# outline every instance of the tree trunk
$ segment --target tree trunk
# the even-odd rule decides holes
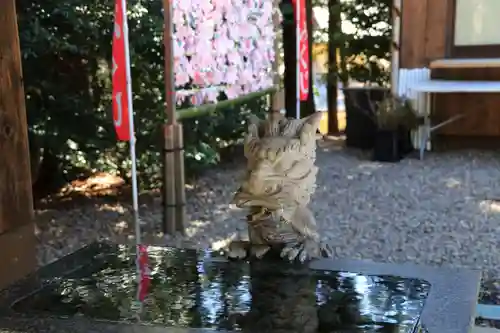
[[[329,0],[328,6],[329,8],[328,42],[328,65],[327,88],[328,114],[328,134],[333,135],[339,135],[339,128],[337,115],[338,81],[337,73],[338,71],[337,54],[338,44],[337,37],[340,32],[340,15],[339,0]]]
[[[342,85],[343,88],[348,88],[349,86],[349,75],[347,67],[347,60],[346,49],[344,44],[343,42],[341,46],[340,44],[339,52],[339,56],[340,78]]]
[[[33,184],[33,198],[37,201],[47,196],[48,195],[52,194],[63,186],[65,182],[63,179],[61,169],[61,162],[58,157],[54,154],[46,147],[44,148],[43,156],[38,169],[36,181]]]
[[[29,148],[30,160],[31,180],[32,186],[35,184],[38,177],[38,174],[41,163],[41,151],[38,143],[36,135],[29,131],[28,132],[28,138]]]

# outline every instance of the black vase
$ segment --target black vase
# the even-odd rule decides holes
[[[345,98],[346,118],[346,127],[345,131],[346,139],[346,146],[349,147],[369,150],[374,148],[375,137],[377,132],[376,117],[373,110],[377,103],[381,101],[389,95],[390,89],[379,87],[351,87],[343,89]]]
[[[400,126],[398,129],[390,130],[379,129],[376,132],[373,151],[373,160],[383,162],[398,162],[414,149],[411,141],[410,130]]]

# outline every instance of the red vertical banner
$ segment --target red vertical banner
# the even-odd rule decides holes
[[[127,85],[127,64],[125,48],[125,38],[129,38],[124,33],[124,9],[122,4],[122,0],[115,0],[115,17],[114,30],[112,42],[112,104],[114,125],[118,140],[123,141],[129,141],[130,139],[128,98]]]
[[[306,5],[305,0],[292,0],[295,9],[296,24],[298,24],[298,32],[300,37],[299,42],[299,78],[300,100],[305,102],[308,98],[309,94],[309,50],[308,33],[307,26]],[[298,9],[299,15],[297,15],[297,1],[299,7]]]
[[[144,301],[148,293],[151,282],[151,273],[149,265],[149,261],[148,257],[147,246],[141,244],[137,246],[137,252],[138,258],[137,258],[140,277],[138,289],[138,299],[141,303]]]

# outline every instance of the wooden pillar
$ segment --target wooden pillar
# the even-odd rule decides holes
[[[0,289],[31,272],[36,266],[35,243],[33,220],[33,207],[26,116],[19,40],[15,4],[15,0],[0,0],[0,55]]]

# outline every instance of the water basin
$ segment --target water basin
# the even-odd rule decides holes
[[[41,286],[34,290],[33,283],[25,283],[23,295],[12,301],[9,310],[14,313],[47,316],[67,317],[82,316],[95,319],[117,321],[137,321],[169,327],[204,328],[250,332],[371,332],[412,333],[418,331],[420,317],[431,285],[424,280],[387,276],[364,275],[346,272],[312,270],[303,266],[282,263],[277,261],[241,262],[228,261],[214,253],[161,247],[149,247],[149,262],[152,279],[146,302],[139,314],[133,308],[136,292],[136,273],[134,249],[124,245],[102,247],[97,251],[84,250],[90,258],[81,264],[59,273],[54,269],[48,269],[38,277]]]

